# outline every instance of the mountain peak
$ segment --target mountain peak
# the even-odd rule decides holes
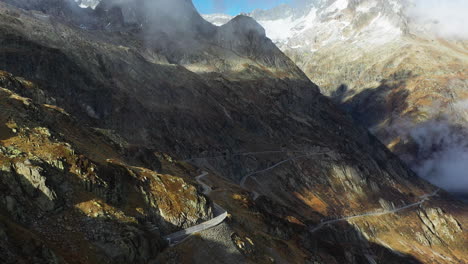
[[[170,35],[175,34],[182,34],[193,33],[206,35],[213,32],[214,27],[202,18],[194,6],[191,0],[158,0],[154,1],[148,0],[102,0],[96,8],[98,11],[106,13],[115,8],[120,8],[123,15],[125,24],[137,24],[145,29],[147,33],[163,32]]]
[[[249,34],[253,33],[263,37],[267,36],[266,35],[265,30],[256,20],[251,17],[244,15],[238,15],[223,26],[221,28],[224,30],[230,31],[229,35],[230,34],[243,34],[241,35]]]

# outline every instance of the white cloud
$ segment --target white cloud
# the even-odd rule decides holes
[[[430,23],[431,29],[435,31],[435,33],[443,37],[463,39],[468,39],[468,0],[410,0],[410,5],[406,13],[412,18],[421,23]]]

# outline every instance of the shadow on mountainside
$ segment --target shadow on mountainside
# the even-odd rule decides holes
[[[0,103],[0,141],[2,140],[6,140],[14,136],[15,135],[10,127],[7,126],[8,121],[10,117],[11,111],[15,111],[8,105],[5,105]],[[3,96],[10,96],[5,93],[0,93],[0,100],[1,100]],[[0,88],[8,88],[2,86],[1,79],[0,82]]]
[[[79,114],[82,119],[91,122],[96,119],[104,117],[104,113],[109,113],[111,104],[105,102],[112,97],[112,93],[106,88],[110,85],[115,85],[107,70],[102,66],[103,62],[101,57],[97,56],[96,61],[91,61],[87,63],[95,63],[101,65],[100,72],[95,72],[93,76],[87,72],[84,65],[79,65],[59,49],[47,47],[29,40],[13,31],[10,31],[7,27],[0,30],[0,40],[2,44],[0,51],[0,69],[8,71],[17,76],[20,76],[32,81],[39,86],[47,87],[47,94],[58,100],[60,106],[64,106],[69,113]],[[27,89],[22,89],[14,91],[21,95],[30,97],[38,103],[44,103]],[[103,80],[104,77],[106,81],[96,81],[96,79]]]
[[[390,118],[400,116],[408,107],[407,99],[409,96],[409,92],[405,87],[405,80],[400,80],[396,81],[390,80],[383,80],[379,86],[374,88],[367,88],[352,96],[353,91],[348,90],[348,86],[343,84],[332,93],[331,98],[334,101],[353,117],[356,121],[367,128],[371,128]],[[351,98],[347,99],[349,95]]]
[[[387,146],[413,170],[422,178],[430,181],[434,184],[445,189],[458,192],[454,195],[466,200],[467,190],[460,189],[466,182],[464,178],[466,167],[465,156],[468,150],[467,132],[464,119],[455,106],[451,106],[454,110],[446,110],[445,106],[439,105],[435,99],[429,102],[429,106],[419,105],[408,105],[409,92],[405,87],[405,78],[400,76],[393,80],[384,80],[378,88],[368,88],[354,95],[346,85],[341,85],[335,92],[332,97],[341,107],[351,115],[356,122],[371,130],[374,135]],[[407,76],[412,76],[411,72],[407,72]]]
[[[259,208],[259,211],[255,212],[257,220],[252,222],[240,215],[233,215],[230,219],[219,225],[208,230],[193,235],[178,245],[166,249],[158,257],[155,263],[188,263],[222,263],[226,264],[249,263],[306,263],[313,262],[332,264],[371,263],[392,264],[396,263],[423,264],[412,256],[393,251],[381,245],[369,242],[363,238],[362,234],[347,223],[343,223],[312,234],[308,232],[307,227],[286,221],[280,217],[268,213],[263,209],[270,210],[271,208]],[[253,224],[262,218],[266,218],[265,225]],[[307,257],[302,253],[307,251]],[[270,202],[266,207],[272,206]]]
[[[312,253],[311,256],[321,256],[321,258],[312,259],[321,263],[374,263],[368,259],[373,259],[378,263],[386,263],[390,264],[397,263],[412,263],[417,264],[422,263],[418,259],[411,255],[399,252],[382,245],[368,241],[362,233],[352,225],[345,221],[324,227],[316,232],[311,233],[309,228],[319,225],[321,221],[313,220],[306,220],[305,225],[297,224],[284,220],[291,216],[298,217],[297,220],[302,218],[295,213],[301,211],[301,215],[318,215],[320,220],[327,218],[309,207],[311,206],[306,204],[292,208],[286,206],[275,204],[275,202],[265,196],[261,196],[256,202],[258,208],[260,213],[269,219],[267,225],[271,225],[268,229],[269,235],[276,236],[280,234],[279,238],[287,240],[295,240],[295,236],[299,236],[301,246]],[[304,210],[311,211],[311,213],[305,213]],[[281,236],[288,233],[291,235]]]
[[[210,185],[213,189],[212,198],[232,215],[227,221],[232,230],[237,230],[252,240],[254,245],[253,252],[259,251],[275,259],[275,263],[304,263],[297,262],[297,257],[290,256],[294,250],[289,246],[291,241],[300,241],[300,246],[310,251],[310,256],[321,256],[317,259],[311,259],[323,263],[369,263],[368,258],[375,258],[378,263],[422,263],[412,256],[393,251],[384,246],[367,241],[359,231],[344,221],[325,229],[310,235],[309,229],[319,224],[321,219],[327,218],[322,214],[310,207],[312,206],[299,199],[292,201],[283,192],[278,190],[270,197],[261,195],[257,200],[253,201],[249,192],[226,187],[231,186],[232,183],[227,184],[213,178]],[[283,186],[288,184],[276,178],[272,178],[270,173],[270,182]],[[262,263],[255,259],[256,254],[252,253],[245,256],[255,263]],[[261,246],[269,246],[275,253],[268,254]],[[328,213],[339,215],[345,214],[339,210]],[[250,197],[248,200],[236,199],[232,197]],[[216,247],[217,242],[211,240],[209,244]],[[281,170],[277,167],[274,171]]]
[[[255,201],[255,208],[267,219],[261,228],[254,228],[247,233],[264,232],[272,236],[287,240],[292,239],[292,234],[306,234],[303,244],[309,243],[318,248],[314,253],[329,250],[329,255],[333,256],[338,255],[341,259],[324,263],[352,263],[344,251],[348,249],[360,259],[357,263],[367,263],[367,255],[389,261],[377,261],[377,263],[421,263],[416,257],[395,251],[382,245],[369,242],[361,232],[345,222],[339,222],[326,229],[311,236],[312,240],[308,238],[308,230],[298,225],[290,230],[284,220],[291,216],[310,227],[314,227],[320,224],[320,220],[325,219],[325,215],[335,218],[371,212],[384,206],[380,204],[380,200],[395,202],[396,208],[415,203],[420,201],[419,195],[432,193],[436,189],[407,170],[397,157],[388,152],[391,158],[381,153],[371,155],[362,153],[344,162],[333,166],[325,160],[317,159],[317,157],[287,162],[271,170],[256,176],[262,186],[258,187],[255,180],[246,181],[246,185],[262,195]],[[271,155],[253,163],[253,157],[248,161],[227,162],[233,165],[257,171],[268,167],[288,158]],[[222,206],[235,217],[239,208],[228,201],[223,203],[215,199]],[[417,214],[412,211],[408,219],[416,224],[420,224]],[[251,219],[239,221],[241,231],[247,229]],[[219,188],[220,182],[212,186],[215,193],[230,192]],[[396,177],[399,181],[396,188],[386,185],[387,181],[393,182]],[[389,217],[385,225],[391,227],[393,222],[400,218]],[[339,198],[344,196],[348,192],[353,192],[355,199]],[[379,168],[363,168],[362,164],[372,163]],[[229,171],[229,168],[217,166],[217,171]],[[415,230],[404,229],[411,236],[416,235]],[[324,199],[324,210],[320,209],[320,199]],[[391,176],[384,174],[381,170],[391,172]],[[374,232],[371,225],[367,234]],[[232,180],[236,183],[238,178],[234,176]],[[254,197],[245,191],[247,197]],[[405,222],[399,222],[405,229]],[[360,246],[364,243],[370,244],[365,247]],[[432,207],[443,206],[435,203]],[[373,144],[380,143],[375,139]],[[341,172],[347,175],[336,175]],[[409,239],[410,243],[417,240]],[[413,191],[412,186],[418,186]],[[356,173],[363,174],[359,177]],[[387,243],[385,238],[382,243]],[[240,169],[230,168],[236,171]],[[374,188],[380,188],[377,192]]]
[[[312,252],[316,254],[320,254],[320,252],[325,252],[328,256],[333,258],[334,262],[327,262],[329,258],[324,263],[373,263],[390,264],[397,263],[422,264],[422,262],[413,256],[396,251],[379,244],[371,242],[364,238],[362,233],[347,222],[342,222],[332,226],[323,228],[311,235],[309,234],[305,236],[303,242],[305,247]]]
[[[8,139],[14,135],[11,129],[8,127],[6,125],[2,120],[0,116],[0,140],[4,140]],[[3,110],[1,109],[0,109],[1,112]]]
[[[268,219],[266,224],[270,226],[266,229],[268,234],[287,241],[294,240],[299,236],[300,245],[311,253],[312,256],[321,256],[316,259],[309,259],[309,261],[317,261],[321,263],[372,263],[369,259],[375,259],[377,263],[410,263],[419,264],[421,262],[412,256],[389,249],[384,246],[368,241],[361,232],[345,221],[326,227],[313,233],[309,231],[310,227],[319,224],[319,221],[306,221],[306,225],[298,224],[284,220],[292,216],[298,217],[297,220],[302,218],[295,213],[305,209],[291,208],[277,204],[269,198],[263,196],[256,201],[259,212]],[[324,219],[326,217],[317,212],[312,212]],[[283,248],[283,252],[289,252],[288,248]],[[314,211],[309,206],[308,211]],[[289,254],[285,253],[286,257]]]

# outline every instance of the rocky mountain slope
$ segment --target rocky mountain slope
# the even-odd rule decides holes
[[[189,0],[129,1],[103,1],[94,10],[84,9],[90,20],[72,15],[84,11],[74,2],[63,1],[65,10],[47,0],[30,5],[4,1],[0,3],[0,46],[1,92],[0,103],[1,187],[0,208],[2,261],[8,263],[148,263],[380,263],[466,263],[466,243],[467,207],[418,177],[383,145],[323,95],[304,73],[267,38],[264,29],[250,17],[239,16],[219,28],[203,20]],[[221,206],[230,214],[223,224],[193,236],[173,247],[167,247],[162,237],[213,217],[212,201]],[[195,179],[201,169],[210,172],[204,180],[214,190],[205,197]],[[319,223],[354,215],[358,217],[326,225]]]
[[[422,1],[382,1],[378,0],[352,1],[345,0],[327,1],[310,0],[297,7],[283,5],[270,10],[259,10],[249,14],[265,27],[267,35],[316,83],[321,87],[321,91],[343,106],[357,120],[364,125],[422,176],[441,186],[454,192],[468,193],[468,182],[465,177],[467,152],[466,131],[466,93],[468,86],[468,44],[461,34],[455,37],[439,30],[447,22],[421,18],[415,15],[414,4]],[[204,17],[218,26],[228,21],[229,17],[217,14]],[[440,12],[447,12],[441,7]],[[457,30],[452,28],[449,32]]]
[[[201,220],[210,218],[212,214],[210,202],[198,192],[193,180],[188,178],[189,170],[172,161],[170,157],[161,153],[156,155],[150,150],[130,145],[123,140],[111,140],[112,136],[109,131],[87,128],[62,109],[51,104],[38,104],[29,98],[21,97],[15,92],[28,93],[44,96],[44,92],[32,83],[2,71],[0,75],[1,143],[0,149],[1,179],[1,191],[0,246],[1,250],[0,259],[1,263],[109,263],[122,262],[143,263],[155,258],[164,247],[163,235],[195,224]],[[150,232],[152,224],[159,228]]]

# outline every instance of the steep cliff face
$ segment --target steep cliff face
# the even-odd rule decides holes
[[[191,1],[171,1],[182,14],[191,14],[192,23],[181,22],[174,27],[177,32],[188,31],[194,34],[174,34],[166,24],[153,24],[143,11],[134,11],[136,2],[102,2],[93,14],[97,22],[90,27],[64,20],[59,16],[46,16],[0,3],[0,68],[34,82],[38,87],[29,89],[14,84],[22,81],[5,73],[6,102],[17,100],[38,109],[50,107],[61,114],[47,119],[22,108],[3,118],[0,128],[2,147],[17,146],[24,154],[24,159],[6,158],[5,175],[21,176],[34,182],[27,200],[14,200],[22,206],[13,206],[10,198],[4,198],[3,208],[22,208],[31,202],[42,210],[53,210],[43,218],[49,221],[69,208],[77,208],[91,224],[80,230],[97,254],[85,252],[82,256],[98,256],[96,262],[185,262],[204,263],[208,259],[230,263],[248,262],[325,263],[401,263],[465,261],[464,246],[466,242],[466,207],[417,177],[378,141],[320,93],[318,87],[266,37],[263,28],[249,17],[241,16],[219,28],[206,24],[194,10]],[[209,171],[210,198],[231,214],[224,224],[165,250],[156,258],[161,249],[160,236],[211,217],[210,203],[191,186],[196,167]],[[78,238],[63,244],[65,251],[43,237],[40,227],[49,227],[48,221],[33,229],[57,257],[71,263],[93,262],[65,254],[68,245],[89,245]],[[120,222],[134,223],[130,239],[121,238]],[[3,184],[12,197],[28,197],[7,181]],[[159,228],[161,234],[139,233],[149,217],[151,226]],[[61,183],[70,181],[66,176],[83,183],[70,186],[74,192],[63,191]],[[363,216],[327,225],[319,225],[328,219],[343,218],[352,215]],[[161,1],[153,5],[175,22],[176,15],[164,11]],[[5,243],[13,256],[21,254],[15,243]],[[4,210],[8,225],[16,216],[14,211]],[[78,128],[78,122],[99,128],[100,134],[90,129]],[[118,220],[100,222],[100,212]],[[56,153],[53,148],[65,148],[67,142],[72,150]],[[39,142],[22,139],[39,133]],[[31,127],[48,127],[48,131],[33,132]],[[64,173],[48,167],[49,163],[64,168]],[[128,20],[128,14],[135,14],[140,24]],[[26,219],[19,223],[25,226],[32,217],[23,211]],[[119,26],[106,26],[119,16]],[[145,147],[166,154],[155,156]],[[14,241],[22,241],[12,233],[6,233]],[[11,134],[19,132],[24,137],[16,138]],[[59,117],[68,118],[69,123],[62,123]],[[62,211],[53,211],[64,203]],[[61,241],[65,238],[59,235],[54,241]],[[21,125],[26,120],[35,125]],[[6,109],[17,109],[7,103]],[[99,226],[97,235],[92,227]],[[38,145],[40,150],[28,149]],[[383,215],[368,214],[377,211]]]

